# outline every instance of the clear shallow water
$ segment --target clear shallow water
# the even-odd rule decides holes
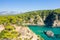
[[[35,34],[39,35],[45,39],[43,40],[60,40],[60,28],[50,28],[42,26],[34,25],[29,25],[29,27]],[[53,32],[54,32],[54,37],[48,37],[45,33],[44,35],[44,31],[47,31],[50,30]]]

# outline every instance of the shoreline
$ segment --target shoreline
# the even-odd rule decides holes
[[[30,29],[29,28],[29,27],[26,28],[30,31],[37,37],[42,40],[44,40],[42,37],[36,34]],[[40,37],[38,37],[38,36],[39,36]]]

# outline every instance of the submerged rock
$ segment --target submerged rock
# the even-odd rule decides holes
[[[53,32],[49,30],[50,31],[47,31],[45,32],[47,36],[53,37],[54,35],[54,33]]]

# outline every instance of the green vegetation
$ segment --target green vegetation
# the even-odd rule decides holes
[[[56,14],[60,15],[60,9],[56,9],[54,10],[40,10],[28,12],[22,14],[12,15],[4,15],[0,16],[0,25],[3,24],[5,28],[0,34],[0,39],[4,38],[2,39],[6,38],[9,39],[18,38],[16,37],[20,34],[16,31],[15,32],[15,28],[12,26],[11,25],[11,24],[22,25],[24,23],[32,23],[37,24],[37,22],[39,19],[40,16],[43,20],[44,22],[44,15],[46,17],[52,13],[55,14],[53,13],[58,13]],[[26,37],[25,40],[28,40]],[[52,17],[49,19],[52,19],[53,15]],[[20,40],[22,40],[21,37]],[[31,40],[30,38],[29,40]],[[37,15],[38,15],[38,16],[37,17]],[[32,22],[32,20],[33,20],[33,21]]]
[[[17,31],[16,32],[14,27],[9,25],[10,26],[5,26],[5,30],[3,30],[0,34],[0,39],[5,39],[3,38],[7,39],[10,39],[17,38],[19,34]]]
[[[22,14],[12,15],[7,15],[3,16],[5,15],[0,16],[0,24],[6,25],[11,24],[15,24],[19,25],[25,23],[23,22],[28,23],[29,23],[31,18],[35,20],[33,21],[36,25],[37,21],[36,21],[38,17],[37,16],[38,14],[40,18],[41,17],[43,19],[45,15],[47,17],[51,12],[55,13],[54,12],[58,14],[60,14],[60,9],[56,9],[54,10],[40,10],[28,12]]]

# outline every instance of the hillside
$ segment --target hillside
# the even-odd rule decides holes
[[[27,12],[21,14],[9,15],[4,15],[0,16],[0,24],[6,25],[9,24],[15,24],[19,25],[24,23],[24,24],[28,23],[26,24],[39,24],[39,22],[43,24],[40,25],[43,25],[47,23],[43,21],[46,21],[46,19],[49,20],[47,19],[48,15],[52,14],[53,14],[53,15],[50,15],[53,17],[54,13],[55,14],[58,15],[58,19],[60,20],[60,9],[56,9],[54,10],[39,10],[35,11]],[[53,18],[50,17],[52,20]]]
[[[0,15],[0,38],[1,40],[43,40],[43,38],[36,35],[36,34],[34,34],[31,30],[29,30],[29,28],[27,27],[27,25],[46,25],[48,27],[48,26],[60,26],[60,9],[55,9],[55,10],[36,10],[36,11],[30,11],[30,12],[26,12],[21,14],[15,14],[15,15]],[[57,25],[57,24],[59,24]],[[58,20],[58,21],[57,20]],[[57,21],[57,22],[56,21]]]

